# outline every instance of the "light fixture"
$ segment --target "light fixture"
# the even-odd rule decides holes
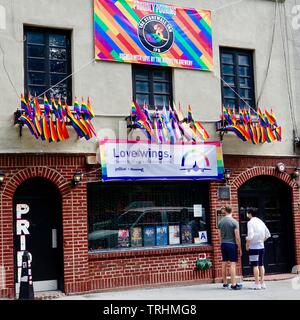
[[[281,173],[282,173],[286,171],[286,168],[284,164],[282,163],[278,163],[276,166],[277,171]]]
[[[224,177],[226,181],[230,179],[231,175],[231,173],[230,169],[225,169],[224,172]]]
[[[73,187],[77,186],[82,179],[82,174],[81,172],[77,170],[74,174],[73,177],[72,182],[71,182]]]
[[[0,184],[2,184],[4,182],[5,176],[4,172],[0,171]]]
[[[298,179],[300,175],[300,168],[295,168],[293,172],[291,173],[291,177],[294,179]]]

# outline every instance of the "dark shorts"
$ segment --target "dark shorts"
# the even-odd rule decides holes
[[[237,262],[238,260],[238,248],[236,244],[230,243],[222,243],[221,246],[222,258],[223,262],[228,261],[233,262]]]
[[[250,249],[249,252],[249,262],[251,266],[263,266],[264,264],[264,249]]]

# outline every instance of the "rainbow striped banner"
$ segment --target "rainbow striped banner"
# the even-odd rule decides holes
[[[207,10],[200,10],[189,8],[180,7],[154,2],[149,2],[129,0],[94,0],[94,24],[95,56],[96,60],[115,61],[129,63],[135,63],[192,69],[209,70],[213,70],[212,36],[211,19],[211,12]]]
[[[224,179],[224,167],[221,143],[217,141],[197,143],[155,144],[144,141],[110,140],[108,139],[99,142],[102,173],[102,178],[104,181],[113,180],[197,180]]]

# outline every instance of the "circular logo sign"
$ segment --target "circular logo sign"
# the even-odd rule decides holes
[[[139,39],[143,45],[146,49],[152,52],[159,53],[163,53],[168,51],[172,47],[174,40],[174,33],[172,25],[164,18],[160,16],[155,14],[151,14],[144,17],[140,20],[138,27],[138,35]]]

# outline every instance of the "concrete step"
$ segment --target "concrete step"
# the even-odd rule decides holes
[[[35,292],[35,300],[47,300],[56,299],[65,296],[65,294],[63,292],[59,291],[45,291],[43,292]]]

